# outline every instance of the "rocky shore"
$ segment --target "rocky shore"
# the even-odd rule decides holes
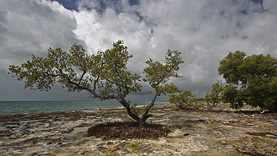
[[[4,116],[0,116],[0,155],[17,156],[50,156],[103,155],[152,155],[156,156],[185,155],[206,155],[217,156],[256,155],[277,155],[277,118],[276,114],[260,114],[259,112],[247,109],[243,111],[239,112],[229,109],[227,105],[221,105],[213,111],[191,110],[177,110],[174,105],[160,105],[155,107],[150,111],[154,116],[147,121],[150,123],[156,123],[170,126],[171,131],[168,136],[157,139],[106,139],[94,137],[87,137],[87,131],[90,126],[102,123],[108,122],[131,121],[124,109],[110,109],[94,110],[85,112],[81,111],[69,112],[44,113]]]

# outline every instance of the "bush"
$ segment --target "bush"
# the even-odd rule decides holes
[[[232,107],[237,108],[241,107],[243,103],[251,104],[249,105],[256,107],[258,106],[263,109],[267,109],[273,112],[277,112],[277,64],[277,59],[268,55],[256,55],[246,56],[245,52],[237,51],[234,53],[229,53],[220,63],[218,70],[219,74],[223,76],[229,85],[225,88],[223,92],[222,97],[225,101],[230,102]]]
[[[174,103],[178,108],[183,109],[188,109],[189,107],[193,107],[197,102],[197,98],[196,100],[195,95],[192,94],[191,91],[187,90],[183,90],[185,91],[181,92],[178,94],[175,93],[170,95],[168,99],[168,100],[170,103]]]

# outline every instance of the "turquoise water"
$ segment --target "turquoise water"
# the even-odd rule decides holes
[[[102,108],[111,108],[122,107],[122,106],[119,102],[112,100],[109,100],[105,101],[0,101],[0,115],[7,115],[22,114],[31,113],[50,112],[71,111],[84,110],[88,110]],[[137,105],[144,105],[149,104],[149,102],[136,102]],[[168,102],[157,102],[154,104],[168,104]]]

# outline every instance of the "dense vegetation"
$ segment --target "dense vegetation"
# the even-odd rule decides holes
[[[146,62],[148,66],[142,71],[145,75],[144,81],[150,85],[155,90],[153,98],[151,102],[146,108],[141,117],[132,111],[129,101],[126,100],[127,95],[131,92],[140,92],[142,88],[141,81],[141,76],[137,73],[132,73],[127,70],[127,64],[129,60],[133,55],[129,54],[127,46],[123,46],[123,41],[120,40],[112,45],[114,47],[103,52],[99,51],[96,55],[88,55],[81,45],[74,44],[68,52],[66,52],[59,48],[54,49],[49,48],[47,58],[37,57],[33,55],[32,59],[24,63],[20,66],[12,65],[9,67],[10,73],[17,77],[18,80],[25,80],[25,88],[29,88],[32,90],[43,90],[47,91],[51,89],[55,83],[59,83],[70,92],[79,92],[83,90],[87,91],[93,95],[94,97],[102,100],[109,99],[114,99],[118,101],[126,108],[128,115],[136,121],[139,127],[143,127],[146,121],[150,116],[149,111],[153,106],[156,98],[162,94],[173,93],[179,89],[172,83],[168,84],[169,79],[172,77],[180,77],[177,73],[180,64],[183,63],[181,55],[181,52],[168,50],[163,63],[150,59]]]
[[[220,63],[218,70],[219,74],[226,80],[227,84],[222,94],[222,100],[225,102],[229,102],[233,107],[237,108],[241,107],[243,103],[249,104],[255,107],[258,106],[263,109],[267,109],[271,111],[277,112],[277,59],[268,55],[256,55],[246,56],[245,52],[237,51],[234,53],[229,53]]]
[[[258,106],[263,110],[267,110],[273,112],[277,112],[277,59],[269,55],[256,55],[246,56],[245,52],[237,51],[233,53],[231,51],[224,59],[220,61],[220,65],[218,69],[218,73],[223,76],[226,82],[225,86],[219,81],[212,85],[211,92],[206,94],[202,102],[205,101],[208,106],[208,109],[210,109],[217,105],[220,102],[230,103],[231,107],[237,109],[241,108],[244,104],[248,104],[254,107]],[[169,97],[169,102],[175,103],[179,108],[185,108],[193,103],[191,102],[195,100],[195,96],[189,91],[185,91],[178,94],[171,94]]]

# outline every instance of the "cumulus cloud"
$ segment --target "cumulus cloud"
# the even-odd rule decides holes
[[[151,32],[151,28],[144,23],[134,12],[130,11],[118,12],[112,8],[107,8],[102,12],[96,11],[100,9],[94,9],[90,10],[82,8],[78,8],[81,10],[78,12],[74,12],[77,24],[77,28],[74,32],[77,38],[86,42],[88,49],[88,53],[95,53],[98,51],[103,51],[106,49],[111,47],[112,43],[118,40],[124,40],[124,42],[129,48],[130,53],[134,54],[136,65],[144,63],[146,60],[146,56],[151,54],[151,47],[153,46],[151,42],[152,35]],[[92,1],[87,2],[85,1],[87,5],[93,8],[100,6]],[[124,3],[126,7],[132,7]],[[83,4],[82,0],[80,3]],[[143,62],[141,58],[145,61]]]
[[[9,65],[14,64],[18,65],[31,58],[31,54],[34,54],[38,56],[46,56],[47,50],[50,47],[56,48],[60,47],[66,50],[74,43],[84,43],[78,40],[73,32],[76,28],[76,22],[72,12],[66,10],[63,6],[56,2],[52,2],[44,0],[9,0],[7,1],[0,1],[0,79],[1,95],[0,100],[21,100],[23,95],[27,99],[33,100],[34,99],[41,100],[32,95],[33,93],[27,90],[22,91],[24,85],[17,86],[16,79],[11,78],[11,76],[7,74]],[[46,93],[39,93],[43,96]]]
[[[264,6],[260,3],[256,3],[249,0],[239,1],[189,1],[177,0],[173,1],[163,0],[155,1],[141,0],[138,6],[131,6],[125,1],[121,1],[120,5],[113,4],[104,8],[99,5],[98,1],[88,1],[84,0],[80,2],[80,12],[76,12],[75,16],[77,20],[77,28],[74,32],[79,39],[84,40],[93,51],[102,50],[110,47],[111,43],[119,39],[123,39],[130,50],[136,56],[133,58],[136,66],[139,63],[142,68],[148,56],[161,61],[168,48],[181,51],[185,62],[182,66],[180,72],[183,76],[183,80],[175,80],[182,89],[187,89],[192,90],[203,95],[217,79],[222,79],[217,73],[218,62],[225,57],[229,51],[241,50],[246,52],[248,55],[257,54],[270,54],[276,57],[276,33],[274,28],[277,23],[276,18],[276,13],[270,11],[274,8],[266,8],[271,5]],[[116,6],[122,6],[121,10]]]
[[[265,0],[258,3],[251,0],[228,0],[224,1],[218,0],[205,1],[191,0],[176,0],[172,1],[166,0],[143,0],[137,1],[136,5],[132,5],[129,0],[122,0],[118,1],[110,0],[106,1],[98,0],[78,0],[76,4],[78,5],[78,11],[70,10],[65,9],[60,3],[43,0],[9,0],[2,3],[6,6],[0,8],[0,23],[1,65],[5,66],[7,62],[16,63],[21,62],[27,58],[27,56],[36,51],[38,55],[43,55],[48,47],[61,47],[65,49],[76,42],[85,44],[87,50],[90,54],[110,48],[113,43],[120,39],[129,47],[129,52],[135,55],[129,62],[130,71],[139,72],[146,66],[145,61],[150,57],[156,60],[162,61],[167,49],[177,50],[182,52],[182,56],[185,62],[181,67],[180,74],[184,78],[172,80],[182,89],[191,90],[200,97],[206,93],[217,79],[223,79],[217,73],[217,69],[220,61],[227,55],[229,51],[233,52],[239,50],[246,52],[248,55],[257,54],[270,54],[277,58],[277,34],[276,29],[277,21],[276,2],[273,0]]]
[[[74,18],[72,14],[56,2],[52,3],[48,1],[40,0],[42,1],[30,0],[12,0],[10,1],[4,1],[4,7],[0,8],[1,17],[0,15],[1,35],[1,45],[0,49],[1,61],[1,68],[7,69],[8,63],[17,63],[17,61],[21,61],[31,56],[32,53],[36,54],[41,55],[50,47],[58,47],[67,48],[75,42],[78,42],[72,30],[76,29],[76,23]]]

